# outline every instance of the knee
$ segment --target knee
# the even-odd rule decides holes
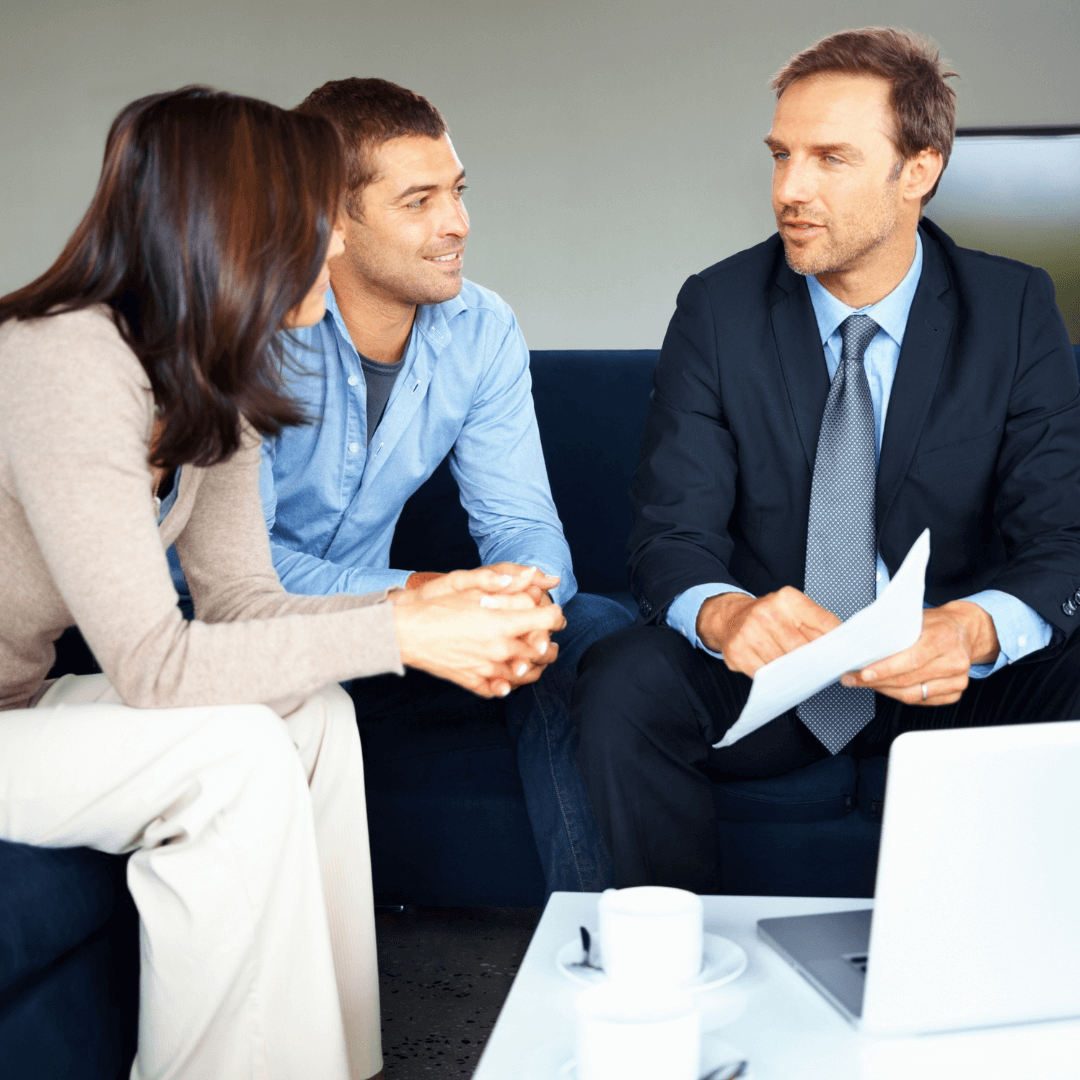
[[[323,778],[334,775],[359,776],[361,783],[363,772],[360,739],[353,700],[341,686],[334,682],[307,698],[294,710],[285,716],[286,727],[310,782],[317,770]]]
[[[564,681],[568,692],[583,653],[596,642],[614,633],[629,627],[633,621],[629,613],[621,604],[604,597],[578,593],[568,601],[563,610],[567,623],[565,628],[552,636],[559,648],[559,654],[555,669]]]
[[[266,784],[271,789],[280,784],[283,792],[289,787],[281,781],[292,776],[300,769],[297,749],[282,718],[268,706],[258,705],[218,706],[213,722],[215,742],[219,745],[222,753],[233,761],[251,782]]]
[[[591,645],[582,658],[581,675],[588,674],[591,680],[603,682],[620,681],[629,678],[648,687],[662,684],[672,679],[680,680],[686,654],[692,652],[692,646],[678,633],[665,626],[633,625],[608,635]]]
[[[581,732],[582,742],[625,743],[631,731],[642,732],[656,728],[670,727],[673,709],[680,716],[691,712],[679,704],[686,699],[687,681],[683,671],[686,655],[693,648],[680,635],[666,627],[633,626],[603,638],[590,647],[582,659],[574,699],[574,722]]]
[[[296,750],[280,717],[265,705],[236,705],[170,710],[183,725],[184,737],[173,745],[171,754],[163,755],[148,779],[155,794],[153,801],[154,819],[144,831],[144,847],[150,848],[185,836],[193,840],[205,836],[212,822],[226,815],[231,828],[263,839],[280,835],[306,797],[306,785]]]
[[[632,625],[635,619],[623,605],[610,598],[586,593],[577,593],[563,608],[568,624],[563,634],[575,634],[585,640],[585,647],[609,635]]]

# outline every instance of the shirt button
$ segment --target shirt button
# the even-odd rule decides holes
[[[350,375],[348,379],[348,384],[351,386],[356,386],[358,383],[358,377],[354,375]]]
[[[1027,640],[1026,635],[1020,635],[1017,640],[1018,646],[1022,648],[1026,646]]]
[[[359,452],[360,447],[358,442],[351,442],[348,447],[349,451],[354,454]]]

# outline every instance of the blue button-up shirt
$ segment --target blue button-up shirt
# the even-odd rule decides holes
[[[432,567],[389,568],[389,554],[395,526],[403,505],[448,454],[483,564],[506,561],[535,566],[562,579],[551,598],[563,605],[577,592],[570,554],[550,492],[532,400],[528,350],[511,309],[495,294],[466,280],[459,296],[439,305],[419,306],[399,375],[374,435],[368,440],[365,381],[361,361],[330,290],[327,294],[327,312],[320,324],[292,332],[301,347],[289,351],[307,373],[286,375],[290,390],[314,422],[264,440],[261,488],[275,566],[285,588],[298,594],[364,593],[403,585],[411,572]]]
[[[807,281],[831,381],[840,362],[842,343],[840,325],[854,313],[869,315],[880,327],[864,353],[864,363],[874,410],[876,451],[879,457],[888,405],[910,309],[922,270],[923,254],[921,237],[917,233],[915,257],[905,277],[890,294],[875,304],[859,309],[852,309],[835,297],[811,275]],[[1052,629],[1031,607],[1012,595],[998,590],[984,590],[965,599],[981,606],[993,619],[1001,651],[994,664],[971,666],[970,677],[979,678],[1048,645]],[[697,616],[704,601],[710,597],[733,591],[746,592],[726,583],[696,585],[679,595],[668,608],[667,622],[696,646],[705,649],[696,631]],[[878,595],[889,581],[888,570],[878,553],[876,587]]]

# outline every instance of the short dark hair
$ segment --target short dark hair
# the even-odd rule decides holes
[[[949,161],[955,130],[956,93],[945,80],[957,74],[945,68],[936,45],[923,35],[891,28],[869,27],[832,34],[794,56],[772,79],[771,86],[778,98],[797,80],[820,74],[855,74],[876,76],[886,80],[890,87],[889,100],[895,120],[893,142],[902,159],[909,160],[927,148],[937,150],[941,155],[944,167]],[[932,198],[937,189],[936,185],[922,198],[923,206]]]
[[[445,121],[439,110],[423,96],[384,79],[352,77],[328,82],[312,92],[294,111],[323,117],[334,123],[342,137],[345,146],[347,203],[350,214],[359,219],[359,197],[365,187],[376,179],[373,151],[384,142],[401,136],[416,135],[439,139],[448,131]]]
[[[244,418],[264,435],[305,419],[282,385],[280,332],[290,311],[304,299],[319,277],[341,204],[345,167],[339,137],[331,124],[317,117],[297,115],[261,101],[194,86],[141,98],[120,111],[109,132],[100,179],[88,211],[53,266],[32,283],[0,299],[0,320],[49,317],[103,303],[111,308],[117,328],[146,371],[164,427],[152,450],[151,463],[164,469],[187,463],[205,466],[225,459],[239,447]]]

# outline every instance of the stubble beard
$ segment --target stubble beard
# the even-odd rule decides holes
[[[455,279],[447,280],[444,275],[428,281],[422,268],[410,264],[410,259],[401,257],[397,249],[389,248],[364,231],[364,220],[359,212],[350,206],[349,215],[359,228],[348,236],[345,251],[340,258],[349,277],[367,291],[396,304],[415,306],[437,305],[458,296],[463,286],[463,271],[458,272]]]
[[[459,272],[455,278],[427,281],[422,270],[403,265],[376,252],[373,258],[363,259],[357,258],[353,265],[353,272],[357,279],[365,283],[368,289],[391,300],[397,304],[420,306],[436,305],[457,297],[463,285],[463,273]]]
[[[827,220],[819,223],[826,227],[826,243],[820,250],[804,251],[782,233],[786,261],[791,270],[802,276],[816,276],[850,271],[858,266],[870,252],[889,239],[897,226],[897,216],[894,206],[886,197],[875,206],[872,215],[863,216],[852,232],[837,237],[832,223]],[[777,217],[778,226],[786,216],[799,217],[798,207],[785,207]]]

